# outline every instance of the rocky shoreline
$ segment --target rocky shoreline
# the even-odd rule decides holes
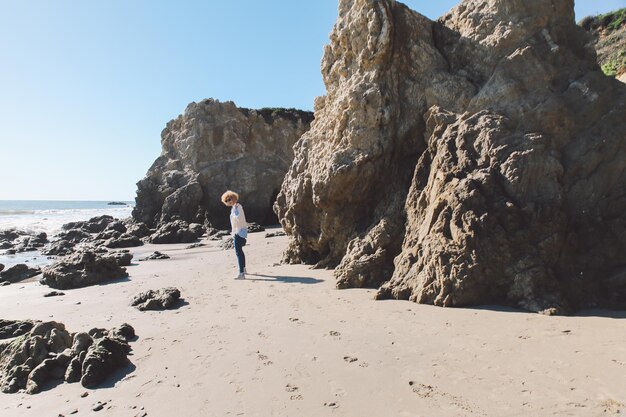
[[[161,135],[162,152],[137,186],[136,206],[128,220],[105,215],[65,224],[55,237],[12,229],[0,231],[0,248],[7,254],[40,253],[52,262],[42,268],[21,264],[0,267],[0,298],[6,307],[0,322],[0,392],[45,395],[52,385],[79,381],[84,388],[132,386],[135,398],[147,397],[172,413],[179,398],[194,404],[193,414],[208,412],[193,393],[207,390],[223,416],[233,412],[223,400],[244,393],[244,386],[266,387],[283,408],[262,415],[284,415],[285,403],[305,401],[311,415],[337,410],[344,401],[356,410],[379,389],[436,412],[440,403],[469,415],[501,415],[526,408],[529,415],[549,409],[555,414],[583,407],[620,413],[626,394],[612,378],[601,384],[604,375],[623,375],[624,360],[612,350],[625,336],[622,328],[600,318],[624,318],[622,313],[592,310],[604,332],[579,317],[555,317],[553,323],[507,307],[556,316],[597,308],[626,310],[626,85],[602,74],[588,34],[574,22],[573,0],[467,0],[434,22],[394,0],[339,0],[339,15],[321,64],[327,94],[316,99],[314,113],[291,109],[248,109],[210,99],[190,104],[182,115],[168,123]],[[257,270],[246,280],[232,281],[234,263],[227,210],[218,198],[227,188],[239,191],[250,225],[249,266]],[[566,364],[588,362],[613,355],[581,378]],[[488,306],[485,311],[429,309],[416,304],[444,307]],[[307,403],[295,380],[314,381],[307,392],[317,403]],[[248,403],[267,411],[267,397],[247,394]],[[366,379],[375,389],[349,397],[349,391]],[[491,397],[483,389],[464,399],[477,383],[489,385]],[[123,398],[125,411],[137,409],[136,399]],[[607,403],[589,399],[614,389]],[[415,304],[364,302],[368,300],[409,300]],[[264,377],[280,385],[280,395],[264,383]],[[523,403],[533,390],[550,393]],[[328,385],[337,388],[321,394],[311,387]],[[93,412],[114,402],[101,397]],[[424,334],[434,345],[415,346]],[[278,221],[283,229],[259,234]],[[528,375],[525,368],[546,371],[542,376]],[[398,403],[390,415],[407,414]],[[582,350],[563,339],[572,334]],[[10,400],[3,410],[21,407]],[[335,289],[360,289],[343,295]],[[281,372],[265,372],[278,363]],[[491,328],[473,316],[495,323]],[[342,368],[335,380],[326,376]],[[353,312],[364,314],[357,324]],[[559,383],[543,384],[551,376]]]

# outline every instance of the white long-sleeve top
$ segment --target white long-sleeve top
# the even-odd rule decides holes
[[[242,205],[237,203],[231,207],[230,219],[232,230],[232,236],[238,235],[246,240],[248,232],[247,227],[247,223]]]

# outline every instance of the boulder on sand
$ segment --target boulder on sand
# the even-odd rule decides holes
[[[102,255],[90,250],[86,250],[69,256],[52,264],[44,269],[41,283],[55,289],[67,289],[83,287],[98,284],[107,281],[127,277],[128,275],[124,267],[119,266],[118,261],[115,256],[106,255]]]
[[[149,290],[141,293],[134,297],[130,304],[141,311],[150,310],[162,310],[172,308],[176,306],[180,299],[180,289],[170,287],[157,290]]]
[[[0,281],[7,281],[13,283],[19,282],[24,280],[35,276],[41,273],[41,269],[38,267],[32,268],[24,264],[17,264],[1,272],[0,273]]]

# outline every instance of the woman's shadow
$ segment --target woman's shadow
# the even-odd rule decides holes
[[[279,282],[290,283],[311,284],[315,284],[320,283],[325,281],[323,280],[314,278],[306,277],[280,276],[274,276],[259,274],[251,273],[246,274],[246,280],[253,281],[262,281]]]

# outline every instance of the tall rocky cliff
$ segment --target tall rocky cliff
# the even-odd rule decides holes
[[[178,218],[191,222],[209,223],[215,227],[226,227],[228,222],[227,212],[220,200],[221,194],[228,189],[236,190],[245,206],[248,220],[263,223],[275,223],[276,219],[271,207],[285,174],[293,159],[293,144],[308,129],[313,118],[313,113],[289,109],[268,109],[254,110],[236,107],[234,103],[209,99],[201,102],[189,104],[184,113],[168,123],[162,134],[162,152],[150,168],[145,178],[137,183],[136,207],[133,212],[133,218],[151,227]]]
[[[599,305],[626,307],[626,85],[602,74],[586,32],[574,23],[573,0],[465,0],[435,23],[394,0],[339,0],[339,16],[322,60],[322,74],[328,93],[315,101],[315,122],[295,145],[295,158],[285,178],[274,208],[290,238],[285,260],[335,267],[338,288],[382,285],[377,298],[391,297],[444,306],[504,303],[535,311],[558,312]]]

